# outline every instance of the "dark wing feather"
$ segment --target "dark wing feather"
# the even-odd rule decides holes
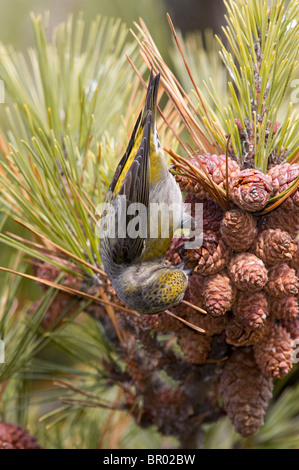
[[[152,126],[154,125],[156,108],[157,97],[159,84],[160,80],[160,74],[158,74],[154,77],[153,73],[151,70],[145,103],[143,110],[140,113],[137,119],[126,150],[116,169],[115,173],[111,182],[109,190],[109,194],[113,193],[118,180],[127,161],[130,155],[135,142],[136,136],[139,126],[144,127],[148,112],[148,111],[152,111]]]
[[[119,196],[125,196],[126,202],[126,209],[132,203],[142,203],[147,209],[149,201],[150,164],[150,140],[152,120],[152,113],[149,111],[146,118],[144,128],[142,140],[136,155],[124,179],[123,184],[119,192]],[[110,252],[110,258],[115,264],[130,263],[137,259],[141,254],[144,244],[144,239],[139,236],[136,238],[127,237],[125,238],[114,238],[106,239],[104,243],[105,250]],[[118,198],[114,199],[116,215],[115,213],[116,224],[118,220]],[[125,215],[126,227],[135,215]],[[118,226],[116,226],[116,234]]]
[[[113,193],[114,190],[118,180],[126,163],[128,158],[130,155],[135,142],[136,135],[140,124],[142,113],[141,111],[140,113],[135,124],[129,143],[126,150],[117,167],[110,185],[109,189],[109,193]]]

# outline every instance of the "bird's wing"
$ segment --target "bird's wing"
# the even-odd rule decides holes
[[[128,215],[127,210],[128,206],[133,203],[141,203],[147,210],[149,201],[150,167],[150,137],[152,121],[152,112],[148,111],[145,121],[141,143],[134,159],[123,180],[123,182],[116,198],[112,199],[115,208],[116,238],[111,238],[105,241],[106,246],[109,250],[112,261],[117,264],[130,263],[137,259],[140,256],[144,246],[144,237],[137,236],[136,238],[129,237],[127,233],[124,238],[118,237],[118,221],[125,220],[125,227],[136,215]],[[120,196],[125,196],[126,203],[124,207],[119,203]],[[118,213],[123,210],[127,211],[125,215]],[[147,223],[147,217],[145,217],[145,223]],[[108,242],[109,248],[107,246]]]
[[[140,146],[144,133],[144,129],[149,110],[152,114],[151,125],[152,132],[154,132],[154,124],[155,120],[157,96],[160,78],[160,73],[154,77],[153,72],[151,71],[147,93],[143,110],[140,113],[135,125],[128,145],[125,153],[119,163],[114,175],[109,189],[108,196],[114,195],[118,194],[128,170],[131,165]]]
[[[130,155],[131,155],[136,139],[137,132],[139,128],[140,123],[142,114],[142,110],[138,117],[136,122],[131,136],[126,150],[117,167],[112,180],[109,188],[109,192],[110,194],[114,192],[117,183]]]

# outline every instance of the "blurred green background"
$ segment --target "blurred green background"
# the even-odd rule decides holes
[[[220,26],[223,22],[224,8],[223,3],[218,0],[176,0],[138,0],[96,0],[51,0],[51,2],[44,0],[0,0],[0,40],[6,44],[10,43],[19,48],[25,48],[33,44],[33,36],[29,16],[29,12],[42,13],[46,10],[50,10],[50,28],[64,20],[70,13],[75,14],[83,10],[86,21],[91,20],[97,15],[120,17],[131,27],[134,20],[141,16],[150,28],[155,40],[159,34],[159,43],[162,53],[166,51],[170,40],[169,32],[166,19],[166,12],[169,12],[175,25],[184,32],[204,29],[210,26],[215,32],[220,33]]]

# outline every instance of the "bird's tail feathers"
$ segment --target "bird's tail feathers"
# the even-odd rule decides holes
[[[145,103],[142,114],[141,121],[141,125],[143,126],[145,122],[148,111],[151,111],[152,115],[152,124],[154,124],[155,120],[158,91],[160,79],[160,73],[158,73],[155,77],[152,70],[151,71],[149,81]]]

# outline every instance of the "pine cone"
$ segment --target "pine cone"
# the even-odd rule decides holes
[[[230,310],[235,300],[236,290],[231,282],[229,277],[224,273],[220,273],[213,275],[206,278],[203,288],[203,292],[204,306],[208,313],[209,313],[213,316],[218,317],[225,314],[226,312]]]
[[[211,337],[201,333],[199,333],[189,328],[185,327],[180,330],[177,334],[177,341],[182,350],[184,354],[185,359],[188,363],[197,364],[204,364],[206,361],[211,347],[211,343],[212,339]]]
[[[186,237],[182,236],[180,237],[174,237],[172,240],[168,250],[166,253],[165,260],[171,264],[171,265],[176,266],[182,263],[182,259],[180,255],[180,251],[184,246],[186,241]]]
[[[265,324],[262,328],[258,328],[254,329],[247,327],[239,323],[238,319],[235,317],[226,323],[227,325],[225,333],[226,337],[226,343],[238,347],[250,346],[258,343],[262,341],[266,334],[268,326]]]
[[[249,249],[253,242],[258,232],[256,221],[252,215],[237,208],[233,208],[226,212],[221,222],[220,228],[220,232],[223,239],[228,246],[237,252],[245,251]]]
[[[224,214],[224,212],[221,208],[215,201],[211,200],[207,200],[203,202],[203,232],[206,233],[207,231],[211,231],[217,234],[218,234],[220,228],[220,224]]]
[[[202,202],[206,199],[210,198],[209,194],[203,189],[202,185],[198,182],[196,182],[192,179],[185,176],[183,176],[176,174],[175,177],[176,182],[178,183],[182,192],[186,192],[186,193],[194,195],[198,200]],[[194,164],[194,160],[192,159],[189,161]]]
[[[280,321],[281,326],[289,333],[292,340],[298,340],[299,336],[299,317],[297,316],[298,317],[294,317],[282,320],[283,321]]]
[[[251,251],[265,263],[269,265],[273,265],[291,260],[297,250],[297,246],[292,241],[292,237],[286,232],[279,229],[273,230],[274,229],[269,229],[261,232],[256,239],[253,244]]]
[[[254,355],[256,362],[260,369],[265,375],[274,379],[282,378],[292,369],[292,340],[290,334],[280,325],[273,324],[272,328],[268,330],[268,334],[261,343],[254,345]]]
[[[263,423],[268,403],[272,396],[272,391],[273,387],[272,380],[264,376],[262,372],[257,367],[250,347],[236,350],[227,361],[224,366],[220,381],[220,391],[223,402],[223,407],[231,420],[236,430],[243,436],[247,436],[255,433]]]
[[[290,212],[285,210],[282,204],[272,211],[261,220],[260,228],[263,230],[266,229],[281,229],[288,232],[292,237],[296,237],[299,232],[299,211],[293,211],[290,215]]]
[[[146,420],[158,427],[158,430],[165,435],[178,434],[182,432],[181,428],[184,426],[184,422],[188,413],[188,409],[186,409],[188,404],[186,395],[182,388],[172,389],[164,387],[161,387],[156,390],[152,390],[151,393],[147,393],[144,397],[143,404],[143,414],[141,417],[141,423],[144,418],[144,414],[146,416]],[[174,415],[177,419],[173,419]]]
[[[298,178],[299,174],[299,164],[282,163],[284,164],[274,166],[268,171],[268,175],[272,178],[273,196],[281,193],[285,190]],[[294,193],[289,196],[281,205],[285,210],[290,211],[294,210],[298,211],[299,207],[299,190],[297,189]]]
[[[20,427],[16,425],[8,423],[0,423],[0,449],[40,449],[40,446],[38,445],[36,437],[29,435],[27,430]]]
[[[267,270],[264,265],[263,261],[258,258],[254,255],[245,251],[244,253],[240,253],[234,256],[231,260],[228,267],[228,272],[231,279],[239,290],[246,292],[255,292],[261,290],[265,285],[268,279],[267,274]]]
[[[225,332],[227,325],[228,319],[226,315],[218,316],[220,317],[215,317],[208,315],[197,313],[193,309],[193,312],[184,317],[188,322],[205,330],[205,334],[208,336],[220,335]]]
[[[61,272],[61,270],[54,266],[49,263],[40,260],[36,260],[36,261],[33,265],[35,275],[40,278],[53,282],[55,282]],[[66,273],[64,278],[62,284],[66,286],[77,290],[81,290],[83,283],[83,279],[79,276],[70,273]],[[41,283],[42,290],[47,290],[49,286],[46,286]],[[78,267],[78,274],[80,271]]]
[[[268,315],[268,304],[267,299],[264,293],[262,292],[249,293],[239,292],[236,303],[234,309],[234,313],[236,317],[238,322],[246,328],[255,329],[261,328],[265,325],[265,321]]]
[[[272,191],[271,178],[260,171],[255,169],[247,169],[239,172],[232,180],[229,191],[230,197],[234,204],[246,211],[253,212],[259,211],[265,207],[270,197]]]
[[[299,280],[295,274],[295,270],[291,268],[286,264],[279,264],[269,269],[268,274],[268,281],[264,288],[265,291],[269,296],[274,297],[281,299],[287,297],[295,296],[298,294],[299,286]]]
[[[193,194],[187,194],[184,201],[185,204],[190,204],[191,214],[193,218],[196,215],[195,210],[195,204],[202,204],[203,232],[211,231],[215,233],[219,233],[220,223],[223,217],[224,213],[223,209],[214,201],[210,199],[211,200],[205,200],[199,199]]]
[[[291,260],[288,263],[288,265],[296,271],[296,274],[298,278],[299,276],[299,238],[297,237],[294,241],[295,246],[296,244],[297,249]]]
[[[185,293],[184,300],[198,307],[203,308],[203,295],[204,277],[197,273],[193,272],[189,277],[188,282],[188,286]],[[179,315],[183,314],[184,316],[189,314],[193,315],[195,310],[182,302],[172,309],[175,313]]]
[[[140,328],[153,331],[162,333],[175,332],[179,331],[182,327],[182,323],[174,318],[168,314],[164,312],[154,315],[139,314],[136,320],[135,325]]]
[[[226,171],[228,171],[229,183],[233,177],[240,169],[238,163],[228,157],[228,164],[226,169],[226,155],[198,155],[190,160],[191,163],[198,168],[203,171],[205,170],[212,180],[221,187],[225,187],[226,179]],[[206,199],[210,199],[209,195],[203,188],[200,183],[194,183],[194,180],[187,177],[180,176],[176,176],[176,180],[179,184],[182,191],[196,195],[196,197],[203,200]]]
[[[55,299],[52,302],[39,325],[46,331],[59,328],[62,324],[64,319],[70,317],[78,311],[80,307],[79,300],[78,302],[74,296],[62,292],[58,292]],[[28,313],[29,316],[33,315],[36,310],[42,302],[42,299],[38,299],[40,300],[35,301]]]
[[[279,320],[286,320],[290,318],[294,318],[298,316],[299,311],[298,306],[298,301],[296,297],[289,297],[281,299],[274,298],[269,297],[269,313],[274,319]]]
[[[183,249],[181,252],[181,257],[186,264],[186,268],[193,267],[194,271],[204,276],[206,276],[217,273],[224,269],[228,262],[230,254],[229,250],[223,241],[217,237],[216,233],[208,232],[204,234],[202,246],[196,249]]]
[[[138,391],[143,392],[150,386],[151,381],[152,371],[148,369],[146,364],[144,364],[138,354],[136,349],[135,349],[133,344],[129,345],[129,343],[124,351],[124,359],[126,363],[126,370],[131,377],[132,378],[132,382],[136,387]]]
[[[239,172],[240,168],[238,163],[234,160],[232,160],[229,156],[226,163],[226,155],[217,155],[206,155],[204,156],[200,155],[196,155],[197,163],[194,165],[201,169],[203,165],[207,172],[215,183],[222,187],[225,187],[226,179],[226,172],[228,175],[229,183],[233,177]]]

